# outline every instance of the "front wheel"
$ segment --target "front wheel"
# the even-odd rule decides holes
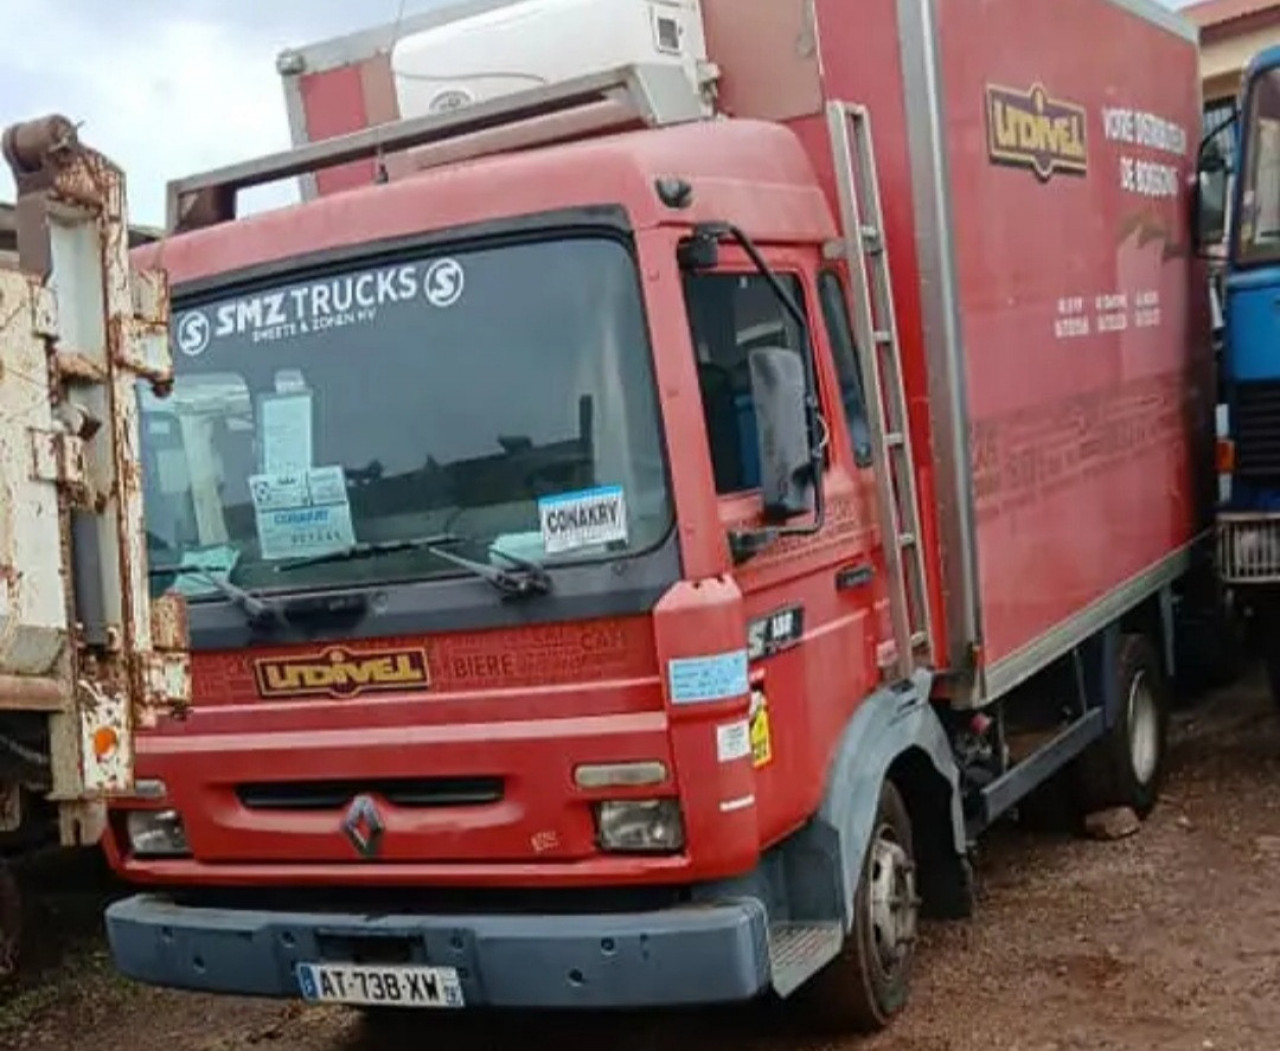
[[[0,859],[0,980],[9,979],[18,970],[24,933],[23,898],[17,878],[10,866]]]
[[[907,1003],[914,959],[920,900],[917,891],[911,821],[905,804],[893,782],[883,782],[874,827],[864,860],[854,902],[853,924],[839,956],[813,979],[809,991],[813,1008],[825,1028],[867,1033],[883,1030]]]
[[[1150,642],[1144,636],[1131,634],[1122,636],[1113,675],[1118,705],[1113,726],[1081,756],[1076,769],[1079,798],[1085,813],[1116,807],[1130,807],[1140,817],[1146,817],[1155,806],[1164,774],[1168,729],[1168,691],[1159,660]]]

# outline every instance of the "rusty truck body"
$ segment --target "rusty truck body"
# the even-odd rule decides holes
[[[190,698],[184,603],[177,595],[151,599],[144,529],[136,386],[169,384],[168,294],[164,274],[131,272],[124,175],[107,158],[81,144],[70,121],[57,117],[11,127],[3,137],[4,154],[17,179],[16,264],[0,268],[0,651],[0,857],[10,859],[46,845],[94,846],[105,827],[107,798],[134,792],[135,732],[162,712],[173,712]],[[12,969],[22,941],[22,907],[15,880],[0,860],[0,971]]]

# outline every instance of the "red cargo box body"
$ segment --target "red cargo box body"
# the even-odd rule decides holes
[[[1145,0],[864,0],[854,20],[840,0],[816,0],[816,28],[805,0],[706,0],[709,51],[724,70],[723,101],[728,112],[788,120],[804,140],[833,202],[835,183],[826,121],[814,114],[817,98],[864,103],[872,114],[925,523],[936,554],[935,620],[939,661],[960,669],[976,658],[981,672],[961,700],[979,701],[1001,695],[1182,571],[1209,507],[1195,481],[1210,475],[1195,462],[1209,447],[1213,394],[1205,280],[1191,250],[1189,190],[1201,120],[1196,30],[1179,17]],[[772,35],[801,42],[761,63],[746,10]]]
[[[852,19],[846,0],[703,0],[709,56],[721,70],[719,103],[726,114],[784,121],[800,136],[836,212],[835,174],[826,106],[832,100],[868,106],[875,139],[931,579],[935,656],[940,667],[964,673],[941,680],[961,704],[997,698],[1181,573],[1211,504],[1195,480],[1212,476],[1197,460],[1210,446],[1213,392],[1206,283],[1191,250],[1189,184],[1202,121],[1196,29],[1152,0],[863,0]],[[387,54],[396,34],[385,27],[284,56],[282,63],[295,139],[302,142],[398,117]],[[404,20],[401,33],[418,32],[467,12],[502,6],[506,0],[474,1]],[[333,192],[371,179],[371,167],[349,166],[324,173],[308,192]]]

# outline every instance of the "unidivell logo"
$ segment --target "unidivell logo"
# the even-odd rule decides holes
[[[1031,169],[1042,182],[1046,182],[1057,172],[1075,175],[1087,175],[1087,152],[1086,111],[1078,105],[1050,98],[1043,86],[1036,84],[1028,92],[991,85],[986,90],[989,154],[992,161]]]
[[[335,646],[319,654],[255,660],[254,666],[259,692],[263,698],[322,696],[345,699],[369,692],[400,690],[412,687],[429,685],[430,677],[427,655],[424,649],[400,649],[359,653]]]

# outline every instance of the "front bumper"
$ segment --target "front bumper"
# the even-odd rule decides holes
[[[298,963],[351,962],[351,946],[384,940],[408,951],[408,963],[457,968],[467,1005],[507,1008],[631,1008],[735,1002],[754,998],[770,985],[766,910],[754,899],[647,912],[561,915],[369,915],[230,910],[179,905],[159,896],[140,895],[112,904],[105,918],[114,965],[126,976],[148,984],[208,992],[280,998],[300,998],[295,968]]]

